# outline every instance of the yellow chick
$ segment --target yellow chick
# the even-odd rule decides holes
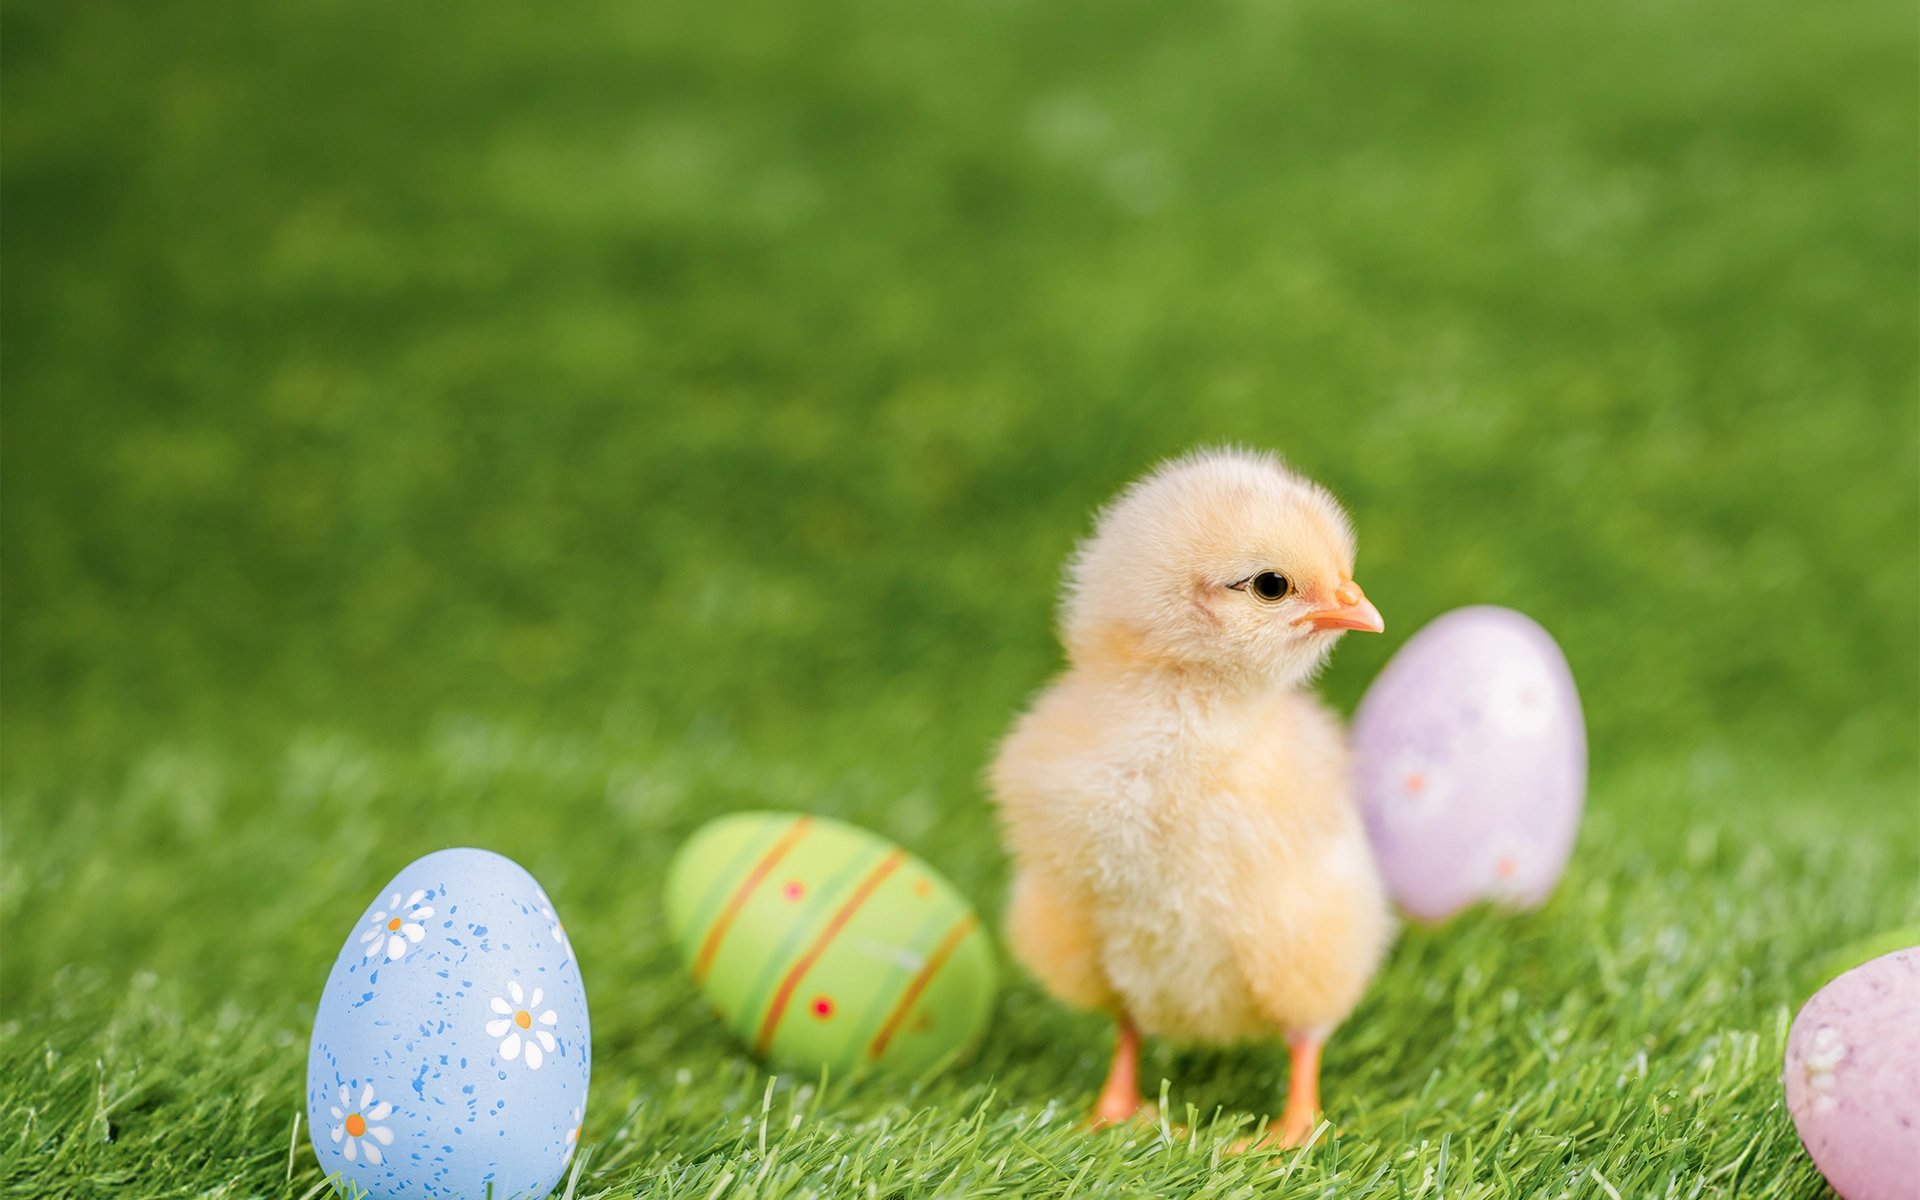
[[[1216,449],[1167,462],[1112,501],[1069,563],[1059,627],[1070,665],[1014,725],[988,775],[1015,868],[1006,926],[1010,949],[1059,1000],[1113,1014],[1119,1031],[1112,1068],[1091,1118],[1097,1124],[1124,1121],[1149,1108],[1136,1078],[1141,1033],[1217,1042],[1284,1035],[1291,1053],[1286,1105],[1262,1141],[1297,1145],[1317,1120],[1320,1046],[1361,997],[1393,934],[1388,904],[1351,791],[1346,743],[1338,719],[1305,689],[1345,629],[1383,631],[1383,618],[1352,579],[1356,543],[1349,519],[1330,493],[1265,454]]]

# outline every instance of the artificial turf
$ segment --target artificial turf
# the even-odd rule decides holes
[[[1920,916],[1920,516],[1916,32],[1909,4],[1327,0],[482,5],[8,1],[0,10],[4,148],[4,471],[0,471],[0,1188],[7,1196],[310,1196],[322,1175],[295,1129],[311,1006],[352,916],[400,865],[451,843],[496,848],[535,872],[567,918],[593,1007],[594,1087],[573,1196],[935,1196],[1814,1197],[1825,1193],[1786,1120],[1777,1078],[1785,1027],[1816,963],[1837,944]],[[712,813],[799,807],[862,822],[925,854],[995,919],[1005,871],[977,779],[995,736],[1059,662],[1048,624],[1058,567],[1094,505],[1157,458],[1211,440],[1277,447],[1348,501],[1388,636],[1343,644],[1323,688],[1347,709],[1395,647],[1432,615],[1469,602],[1520,607],[1560,637],[1584,693],[1594,765],[1590,812],[1569,874],[1544,910],[1411,929],[1326,1057],[1327,1130],[1311,1150],[1276,1158],[1220,1154],[1235,1125],[1278,1107],[1285,1057],[1272,1046],[1148,1048],[1178,1124],[1086,1137],[1075,1125],[1105,1067],[1103,1020],[1061,1009],[1013,970],[979,1054],[931,1080],[769,1078],[702,1008],[660,929],[660,874],[676,843]]]

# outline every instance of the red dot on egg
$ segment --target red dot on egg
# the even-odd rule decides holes
[[[1497,873],[1503,878],[1511,878],[1515,873],[1518,865],[1516,859],[1510,855],[1501,857],[1496,864]]]
[[[1405,780],[1405,791],[1416,794],[1424,789],[1425,780],[1422,774],[1416,772],[1408,775]]]
[[[923,897],[931,895],[933,889],[929,880],[922,878],[914,882],[912,889],[916,895]]]
[[[811,1003],[811,1011],[816,1019],[825,1020],[831,1018],[835,1010],[834,1002],[831,998],[823,995],[814,998]]]
[[[805,885],[799,880],[791,880],[785,884],[782,890],[783,898],[790,902],[797,902],[805,896]]]

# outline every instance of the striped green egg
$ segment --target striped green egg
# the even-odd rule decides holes
[[[666,897],[669,926],[697,985],[722,1018],[757,1055],[808,1070],[825,1063],[836,1076],[871,1066],[920,1073],[975,1041],[987,1024],[998,983],[991,945],[975,914],[955,889],[921,859],[873,834],[833,819],[792,813],[748,812],[729,815],[705,825],[680,849],[669,869]]]

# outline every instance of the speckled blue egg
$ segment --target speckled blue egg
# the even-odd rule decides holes
[[[546,1197],[573,1156],[589,1090],[590,1036],[585,994],[569,941],[550,901],[528,871],[501,855],[478,849],[449,849],[423,857],[405,868],[376,896],[349,934],[331,970],[316,1012],[308,1062],[307,1095],[310,1134],[322,1171],[339,1174],[343,1194],[357,1185],[374,1198],[463,1197],[474,1200]]]

